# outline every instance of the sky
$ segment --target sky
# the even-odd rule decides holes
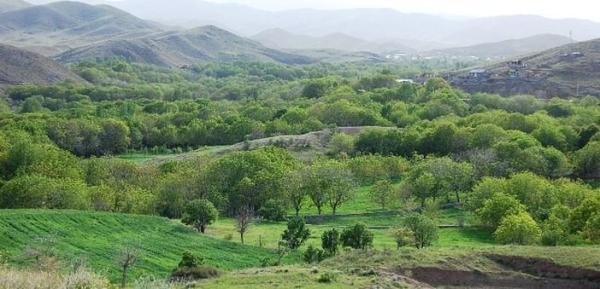
[[[595,0],[208,0],[212,2],[222,2],[238,3],[258,8],[270,10],[280,10],[302,8],[331,9],[377,7],[393,8],[403,12],[412,12],[441,15],[478,17],[489,16],[524,14],[538,15],[553,18],[579,18],[600,21],[600,0]]]

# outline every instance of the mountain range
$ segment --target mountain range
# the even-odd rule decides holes
[[[542,34],[553,34],[567,36],[572,32],[575,39],[581,41],[600,37],[600,23],[578,19],[553,19],[530,15],[522,15],[476,18],[451,18],[433,15],[406,13],[391,9],[360,9],[326,10],[305,9],[281,11],[266,11],[238,4],[209,2],[200,0],[121,0],[110,4],[144,19],[149,19],[175,25],[190,27],[201,25],[215,25],[246,37],[250,37],[265,31],[278,28],[293,34],[319,37],[339,33],[366,41],[380,43],[396,43],[422,51],[422,47],[412,47],[413,44],[428,43],[426,50],[433,49],[474,45],[484,43],[524,38]]]
[[[269,61],[285,63],[306,63],[314,61],[308,57],[280,51],[265,47],[259,43],[212,26],[202,27],[188,30],[171,28],[154,22],[143,20],[119,9],[106,5],[90,5],[79,2],[63,1],[37,6],[27,6],[21,9],[11,10],[0,14],[0,38],[2,43],[20,47],[48,56],[53,57],[62,62],[74,62],[86,59],[96,59],[121,57],[134,62],[164,66],[179,66],[205,61]]]

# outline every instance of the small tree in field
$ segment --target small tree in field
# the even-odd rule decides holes
[[[415,236],[413,232],[410,229],[406,228],[400,228],[394,232],[394,235],[398,249],[403,247],[410,246],[414,246],[415,244]]]
[[[419,249],[430,245],[437,240],[438,236],[438,227],[432,219],[422,215],[417,214],[413,214],[405,219],[405,224],[408,229],[413,232],[415,242],[415,246]]]
[[[541,238],[542,232],[539,226],[527,212],[522,211],[521,213],[506,216],[501,222],[494,234],[497,241],[504,244],[510,244],[527,245],[536,244]]]
[[[353,226],[344,230],[342,233],[340,238],[343,246],[346,247],[350,247],[354,249],[366,249],[372,246],[373,240],[373,233],[368,230],[364,224],[357,224]]]
[[[310,234],[310,230],[306,227],[305,222],[301,217],[297,217],[288,221],[287,228],[282,235],[282,239],[287,245],[290,249],[294,250],[298,248],[309,238]]]
[[[194,228],[202,233],[205,233],[206,227],[211,224],[217,219],[218,215],[218,211],[210,201],[203,199],[199,199],[191,202],[186,206],[182,219],[182,223],[193,226]]]
[[[387,180],[381,180],[376,182],[372,188],[370,192],[370,199],[377,204],[383,209],[393,201],[395,192],[394,187],[391,181],[386,179]]]
[[[135,246],[126,246],[121,248],[117,257],[116,261],[120,268],[122,272],[121,281],[121,288],[125,288],[127,281],[129,269],[134,266],[138,259],[139,251]]]
[[[244,244],[244,236],[247,231],[249,228],[254,217],[254,210],[248,206],[244,206],[239,209],[237,214],[236,215],[236,227],[238,232],[239,232],[241,240],[241,243]]]
[[[340,241],[340,236],[339,232],[335,229],[330,229],[332,230],[326,231],[321,235],[322,247],[323,249],[327,255],[328,256],[334,256],[337,254],[338,248]]]

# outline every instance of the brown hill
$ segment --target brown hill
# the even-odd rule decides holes
[[[70,71],[65,67],[48,58],[41,55],[11,46],[0,44],[0,87],[10,85],[28,83],[52,83],[61,82],[66,80],[79,81],[83,81],[79,77]]]
[[[459,72],[449,76],[449,81],[454,85],[468,92],[483,92],[496,93],[501,95],[530,94],[543,98],[558,97],[574,97],[588,95],[600,96],[600,39],[567,45],[492,65],[472,70]]]
[[[289,64],[300,64],[312,62],[310,58],[267,48],[257,42],[241,37],[213,26],[206,26],[190,30],[165,32],[131,39],[110,40],[70,50],[56,57],[58,61],[68,63],[91,59],[102,59],[120,57],[132,62],[172,67],[178,67],[204,61],[271,61]]]

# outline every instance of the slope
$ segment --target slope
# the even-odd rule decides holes
[[[571,39],[565,36],[550,34],[544,34],[520,39],[513,39],[499,42],[487,43],[464,47],[452,48],[441,50],[436,50],[425,53],[428,54],[439,55],[446,56],[458,56],[467,57],[472,56],[484,59],[500,59],[519,56],[533,53],[557,47],[571,43]]]
[[[5,43],[21,47],[28,47],[46,55],[50,55],[68,48],[103,40],[143,35],[161,30],[158,26],[133,16],[125,12],[106,5],[90,5],[77,2],[64,1],[51,3],[46,5],[33,6],[0,14],[0,36]]]
[[[573,97],[589,95],[600,96],[600,39],[566,45],[506,62],[499,63],[481,68],[480,70],[464,71],[451,75],[449,80],[452,84],[469,92],[484,92],[497,93],[502,95],[525,94],[530,94],[545,98],[554,97]]]
[[[24,1],[20,0],[0,0],[0,13],[1,13],[13,10],[21,9],[30,6],[30,4]]]
[[[82,257],[96,272],[106,272],[114,281],[118,278],[119,270],[115,260],[120,248],[134,244],[139,250],[139,261],[132,269],[132,276],[149,276],[166,277],[177,264],[186,250],[204,258],[206,263],[224,270],[258,266],[262,258],[273,257],[274,253],[268,250],[255,247],[245,246],[204,236],[174,221],[162,218],[150,216],[68,211],[25,210],[0,210],[0,239],[1,249],[17,259],[27,248],[50,248],[56,252],[60,259],[68,263]]]
[[[52,83],[61,82],[66,80],[83,81],[79,77],[70,71],[65,67],[48,58],[38,54],[14,47],[0,44],[0,86],[5,85],[28,83]]]
[[[316,37],[291,33],[278,28],[266,30],[254,36],[250,37],[268,47],[279,49],[314,50],[328,49],[353,52],[363,51],[384,52],[392,50],[410,52],[414,50],[401,45],[385,45],[367,41],[341,33],[334,33],[322,36]]]
[[[111,40],[74,49],[59,55],[56,59],[62,62],[75,62],[86,59],[108,58],[121,57],[132,62],[149,64],[161,66],[178,67],[204,61],[271,61],[289,64],[301,64],[313,62],[310,58],[267,48],[256,42],[243,38],[214,26],[206,26],[184,31],[174,31],[154,34],[132,39]]]

